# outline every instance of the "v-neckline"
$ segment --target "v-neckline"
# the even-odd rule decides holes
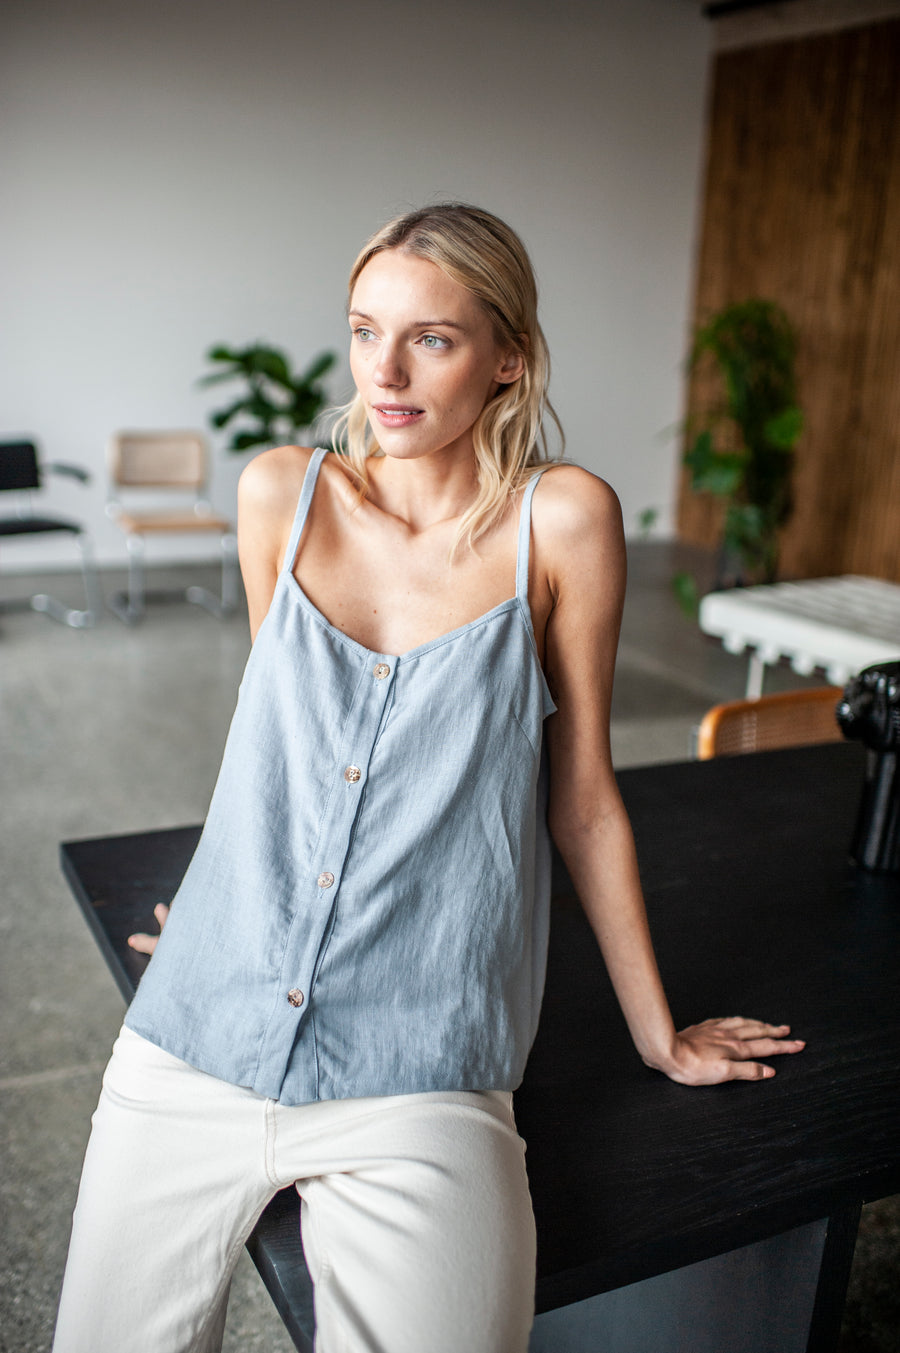
[[[506,599],[470,621],[412,647],[400,654],[395,654],[380,650],[372,650],[332,623],[310,599],[291,569],[286,569],[285,573],[293,586],[293,591],[303,606],[315,620],[342,642],[346,644],[363,656],[391,658],[395,662],[407,662],[434,648],[457,639],[474,628],[514,609],[519,609],[520,603],[517,596]]]

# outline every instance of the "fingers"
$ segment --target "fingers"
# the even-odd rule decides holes
[[[791,1031],[790,1025],[775,1025],[742,1017],[730,1017],[723,1019],[713,1019],[693,1027],[703,1035],[736,1047],[743,1046],[746,1050],[738,1055],[750,1057],[767,1056],[775,1052],[799,1051],[805,1044],[804,1040],[787,1038]]]
[[[805,1041],[800,1039],[789,1039],[785,1036],[791,1031],[789,1025],[775,1026],[758,1021],[741,1019],[717,1021],[719,1033],[727,1030],[729,1036],[724,1041],[723,1052],[730,1060],[750,1062],[762,1058],[799,1052],[805,1047]]]
[[[774,1025],[760,1021],[738,1016],[706,1021],[708,1026],[716,1026],[725,1031],[731,1032],[742,1038],[756,1038],[766,1036],[780,1039],[790,1033],[790,1024]]]
[[[128,937],[127,942],[129,946],[138,952],[152,955],[157,945],[159,937],[144,933],[137,933]],[[169,913],[169,908],[166,904],[158,903],[154,908],[154,916],[161,930],[166,923]]]
[[[743,1041],[738,1044],[735,1056],[741,1059],[752,1059],[777,1055],[794,1053],[802,1050],[805,1046],[805,1041],[798,1039],[782,1039],[765,1038]]]
[[[138,952],[143,953],[148,955],[153,953],[157,945],[159,937],[141,933],[136,933],[127,938],[128,946]]]
[[[736,1061],[731,1063],[731,1079],[737,1081],[755,1081],[773,1078],[776,1074],[774,1068],[754,1061]]]

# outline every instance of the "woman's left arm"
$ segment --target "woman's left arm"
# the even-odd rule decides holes
[[[709,1020],[676,1033],[653,952],[630,825],[614,779],[609,740],[609,720],[615,657],[625,589],[625,547],[618,499],[608,485],[587,472],[570,467],[547,475],[535,502],[535,540],[553,600],[546,629],[545,668],[558,710],[546,724],[551,776],[549,825],[594,932],[636,1048],[646,1064],[687,1085],[711,1084],[733,1079],[762,1079],[775,1075],[774,1069],[756,1059],[800,1051],[804,1042],[787,1038],[790,1028],[737,1017]]]

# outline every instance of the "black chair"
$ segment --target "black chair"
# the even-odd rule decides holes
[[[62,517],[36,515],[31,509],[28,494],[41,488],[41,469],[35,444],[30,441],[0,442],[0,492],[15,492],[19,494],[17,515],[0,518],[0,537],[28,536],[46,533],[65,533],[72,537],[79,550],[86,602],[85,610],[71,609],[55,598],[44,593],[36,594],[19,602],[3,602],[5,608],[25,604],[77,629],[94,625],[101,609],[100,589],[89,539],[82,524]],[[60,463],[44,465],[44,470],[73,478],[83,484],[89,481],[89,474],[78,466]]]

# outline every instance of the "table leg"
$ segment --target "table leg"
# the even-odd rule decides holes
[[[831,1213],[829,1217],[806,1353],[834,1353],[838,1346],[843,1312],[862,1206],[861,1201],[852,1201]]]
[[[291,1187],[280,1191],[271,1201],[247,1242],[247,1249],[271,1296],[299,1353],[313,1353],[315,1322],[312,1284],[304,1259],[300,1235],[300,1201],[295,1189]]]
[[[752,649],[749,660],[746,690],[745,694],[747,699],[757,699],[762,695],[766,668],[766,664],[757,649]]]

